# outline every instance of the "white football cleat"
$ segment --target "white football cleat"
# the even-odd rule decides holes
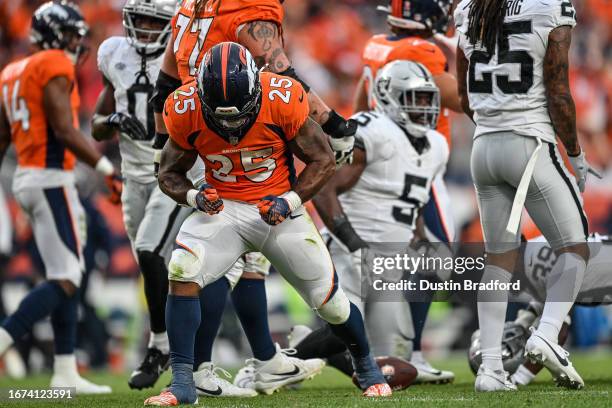
[[[312,359],[304,360],[289,356],[296,351],[292,349],[282,349],[276,344],[277,352],[272,359],[266,361],[262,361],[252,358],[250,362],[255,370],[254,386],[257,391],[269,395],[284,386],[297,383],[312,378],[321,372],[326,363],[321,359]]]
[[[51,388],[60,387],[74,387],[76,394],[84,395],[89,394],[108,394],[112,392],[111,387],[106,385],[97,385],[74,373],[70,374],[62,373],[54,373],[51,379],[50,386]]]
[[[431,366],[430,363],[423,359],[424,360],[414,360],[409,362],[417,369],[417,376],[413,383],[414,384],[444,384],[453,382],[455,377],[454,373],[450,371],[442,370],[437,369]]]
[[[303,325],[296,325],[292,327],[290,332],[287,337],[288,341],[289,348],[294,348],[306,338],[313,330],[307,326]]]
[[[571,389],[580,389],[584,387],[584,382],[573,366],[569,358],[569,353],[556,343],[552,342],[548,340],[536,330],[532,330],[532,334],[527,341],[525,348],[525,355],[531,362],[542,364],[549,370],[553,377],[554,382],[559,386]]]
[[[255,390],[255,368],[253,363],[255,359],[248,359],[245,366],[241,368],[235,376],[233,382],[234,385],[243,388]]]
[[[258,395],[254,389],[239,387],[224,379],[217,375],[218,372],[228,378],[232,378],[229,373],[220,367],[215,367],[210,361],[202,364],[198,367],[198,371],[194,372],[193,376],[198,396],[213,397],[253,397]]]
[[[516,391],[517,387],[509,379],[508,374],[505,370],[494,371],[481,365],[478,371],[475,383],[475,391],[480,392],[509,391]]]

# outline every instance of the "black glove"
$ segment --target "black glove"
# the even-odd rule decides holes
[[[148,140],[149,138],[147,132],[145,128],[139,120],[130,116],[119,112],[116,112],[108,116],[107,120],[107,124],[118,130],[123,133],[128,135],[132,139],[137,141]]]

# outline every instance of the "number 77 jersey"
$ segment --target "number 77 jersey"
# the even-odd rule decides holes
[[[183,85],[167,98],[164,110],[164,121],[172,141],[185,150],[196,150],[205,163],[207,182],[216,188],[221,198],[251,203],[255,203],[268,194],[279,195],[290,190],[295,178],[292,154],[288,147],[288,142],[294,138],[308,117],[309,107],[306,95],[300,83],[288,77],[266,72],[260,73],[261,93],[261,105],[257,117],[251,127],[240,140],[227,139],[207,126],[203,117],[201,103],[197,94],[195,81]]]
[[[477,127],[475,137],[485,133],[501,131],[513,131],[519,134],[538,137],[548,142],[555,143],[555,135],[547,108],[547,101],[543,79],[543,65],[548,43],[549,32],[560,26],[572,26],[576,25],[575,12],[570,0],[508,0],[502,35],[498,37],[494,53],[489,53],[481,47],[472,45],[466,37],[471,0],[464,0],[456,7],[454,16],[459,36],[459,45],[469,62],[467,84],[470,106],[473,111]]]

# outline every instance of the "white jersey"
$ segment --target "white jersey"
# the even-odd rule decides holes
[[[577,297],[576,303],[590,304],[595,303],[612,303],[612,241],[607,237],[603,237],[593,233],[588,239],[590,254],[582,285]],[[524,269],[527,282],[522,288],[540,301],[544,301],[546,297],[546,279],[557,259],[556,255],[542,235],[528,242],[525,248],[524,257]]]
[[[364,149],[366,154],[366,166],[358,182],[347,192],[339,196],[340,203],[354,228],[361,238],[369,242],[406,242],[411,241],[419,209],[429,201],[431,184],[436,175],[444,172],[449,155],[448,144],[441,134],[433,130],[426,134],[430,146],[419,155],[404,131],[386,115],[373,112],[360,112],[352,117],[360,124],[356,134],[356,146]]]
[[[136,117],[145,127],[150,137],[149,141],[135,141],[125,134],[121,133],[119,137],[119,146],[122,159],[122,172],[123,176],[142,183],[156,182],[153,172],[153,156],[154,152],[152,145],[155,132],[153,110],[149,100],[153,94],[154,88],[161,66],[163,54],[155,58],[148,58],[146,62],[146,75],[141,75],[142,58],[135,48],[130,45],[125,37],[114,36],[109,38],[102,43],[98,50],[97,61],[99,70],[114,88],[115,111]]]
[[[538,137],[548,142],[555,143],[555,135],[547,108],[547,101],[543,80],[543,61],[547,49],[549,33],[558,26],[575,26],[575,12],[570,0],[508,0],[507,12],[504,21],[504,35],[499,38],[495,53],[491,56],[481,47],[472,45],[466,37],[471,0],[463,0],[455,9],[454,17],[459,35],[459,44],[470,65],[466,79],[468,91],[470,108],[474,111],[474,118],[477,125],[475,137],[487,133],[502,131],[513,131],[518,134]]]

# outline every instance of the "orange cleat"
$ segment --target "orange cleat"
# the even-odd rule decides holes
[[[387,397],[392,395],[392,391],[390,387],[387,383],[381,383],[379,384],[375,384],[369,387],[361,394],[365,397]]]
[[[178,406],[179,404],[177,398],[169,391],[164,391],[159,395],[147,398],[144,402],[144,406]]]

